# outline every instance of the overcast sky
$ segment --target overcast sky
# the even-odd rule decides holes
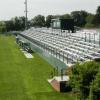
[[[29,19],[34,17],[35,16],[39,14],[45,15],[46,16],[50,14],[62,14],[69,13],[76,10],[85,10],[92,13],[95,13],[97,8],[100,4],[100,0],[28,0],[28,11],[29,11],[28,15]],[[0,0],[0,20],[8,20],[12,18],[12,17],[19,16],[24,16],[24,11],[25,7],[24,2],[26,0]]]

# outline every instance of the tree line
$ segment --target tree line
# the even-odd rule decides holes
[[[33,18],[32,19],[28,21],[28,28],[33,27],[31,26],[38,27],[50,27],[51,20],[57,18],[65,18],[63,19],[69,18],[73,18],[74,20],[75,26],[82,27],[91,28],[96,27],[100,27],[100,7],[99,5],[96,11],[96,14],[88,13],[88,12],[83,10],[79,11],[74,11],[69,14],[59,15],[48,15],[46,18],[42,15],[38,15]],[[25,28],[25,17],[23,16],[21,17],[15,17],[7,21],[0,21],[0,30],[1,32],[8,31],[6,32],[11,31],[15,31],[24,30]]]

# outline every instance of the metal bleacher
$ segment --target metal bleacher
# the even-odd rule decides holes
[[[73,64],[77,62],[77,61],[81,62],[89,60],[94,60],[98,58],[100,58],[100,46],[96,44],[84,41],[85,40],[83,36],[81,37],[80,37],[73,35],[75,33],[70,33],[65,32],[64,35],[59,35],[60,33],[60,31],[52,31],[52,29],[42,28],[32,28],[30,29],[25,31],[19,34],[25,36],[31,39],[33,43],[40,47],[42,49],[46,52],[47,52],[55,57],[60,60],[67,64]],[[66,36],[65,34],[66,33]]]

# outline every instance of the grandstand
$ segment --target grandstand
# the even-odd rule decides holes
[[[54,66],[58,66],[61,70],[62,65],[56,63],[60,62],[64,63],[64,69],[66,66],[70,66],[69,67],[77,62],[81,62],[93,60],[99,60],[100,58],[100,34],[96,33],[96,31],[94,31],[82,30],[75,33],[69,33],[66,31],[61,32],[59,29],[52,30],[51,28],[35,28],[33,27],[29,29],[24,31],[18,35],[18,37],[19,39],[27,42],[31,44],[31,48],[37,52],[39,52],[40,55],[46,54],[47,58],[48,56],[48,55],[53,57],[53,59],[57,59],[58,61],[59,62],[54,61],[53,64]],[[52,63],[51,61],[48,62]]]

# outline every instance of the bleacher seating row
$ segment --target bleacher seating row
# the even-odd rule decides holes
[[[75,36],[75,34],[73,33],[68,33],[65,31],[66,32],[61,34],[65,34],[65,33],[67,34],[63,36],[59,35],[60,31],[52,31],[52,29],[42,28],[32,28],[30,29],[25,31],[20,34],[28,37],[32,39],[34,43],[40,47],[42,49],[43,49],[50,54],[54,56],[62,61],[67,64],[72,64],[77,62],[78,61],[83,61],[99,59],[100,57],[100,49],[99,45],[85,41],[83,40],[85,40],[83,34],[82,37]],[[82,34],[78,32],[77,34]]]

